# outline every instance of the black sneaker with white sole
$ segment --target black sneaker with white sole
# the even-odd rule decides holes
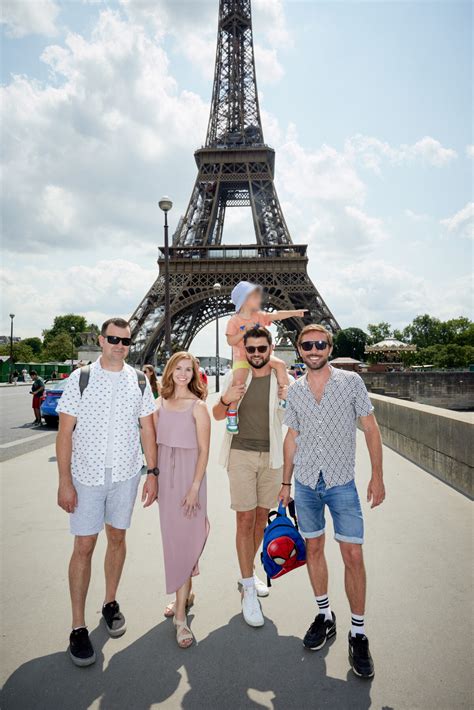
[[[354,673],[361,678],[372,678],[374,675],[374,663],[369,648],[369,642],[367,637],[362,634],[357,634],[353,637],[349,631],[349,662]]]
[[[81,627],[81,628],[73,630],[70,635],[70,643],[68,651],[72,661],[76,666],[83,667],[92,665],[96,660],[94,649],[89,638],[87,627]]]
[[[120,611],[119,602],[113,601],[103,605],[102,613],[106,626],[108,632],[111,637],[118,637],[124,634],[126,630],[126,624],[124,615]]]
[[[324,614],[318,614],[306,633],[302,644],[308,649],[314,651],[318,650],[324,646],[327,640],[336,635],[336,617],[333,611],[331,620],[326,620]]]

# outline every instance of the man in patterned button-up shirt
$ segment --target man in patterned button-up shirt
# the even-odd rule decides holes
[[[353,670],[359,676],[372,677],[375,672],[364,625],[366,580],[362,549],[364,527],[361,507],[354,479],[355,465],[356,425],[359,420],[364,432],[371,460],[372,475],[366,496],[372,508],[383,502],[385,496],[382,468],[382,446],[380,434],[367,391],[361,377],[355,373],[334,369],[328,362],[332,349],[332,334],[321,325],[307,325],[301,332],[298,339],[299,354],[307,366],[307,374],[291,386],[288,396],[285,422],[288,426],[284,449],[284,474],[280,497],[286,506],[289,502],[293,472],[295,477],[295,498],[301,534],[306,538],[308,570],[319,612],[304,638],[304,645],[311,650],[319,650],[336,632],[336,618],[330,607],[328,596],[328,571],[324,553],[325,535],[325,507],[331,513],[336,539],[339,543],[345,568],[346,591],[350,604],[352,616],[349,637],[349,656]]]
[[[140,390],[137,372],[124,362],[130,346],[130,327],[124,319],[114,318],[104,322],[99,339],[103,354],[90,368],[88,385],[80,391],[80,370],[73,372],[67,381],[57,409],[59,413],[59,429],[56,448],[59,473],[58,505],[70,515],[70,529],[75,538],[69,569],[69,580],[72,609],[72,628],[69,653],[74,665],[89,666],[95,661],[95,653],[89,638],[85,620],[85,604],[91,571],[91,560],[99,532],[105,527],[107,539],[105,562],[105,597],[102,612],[110,636],[121,636],[125,631],[125,619],[116,600],[116,594],[126,556],[125,535],[130,524],[143,464],[140,436],[149,471],[143,487],[142,500],[146,508],[156,500],[158,491],[157,449],[153,417],[156,407],[149,383],[145,381],[144,391]]]

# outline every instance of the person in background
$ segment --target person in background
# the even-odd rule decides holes
[[[195,358],[198,368],[200,375],[200,377],[202,381],[206,386],[207,388],[208,383],[208,379],[207,374],[204,368],[202,367],[201,367],[199,358]]]
[[[44,381],[40,378],[35,370],[31,370],[30,375],[32,380],[32,384],[30,394],[33,394],[32,405],[35,416],[35,421],[33,422],[33,426],[41,426],[42,422],[40,409],[41,405],[41,399],[44,393],[45,386],[44,385]]]
[[[64,390],[57,408],[59,421],[56,449],[59,474],[58,505],[70,515],[70,530],[75,540],[69,567],[69,583],[72,611],[72,627],[68,652],[73,663],[80,667],[94,664],[96,657],[86,626],[85,607],[91,572],[91,563],[98,536],[105,526],[107,545],[104,564],[105,587],[101,613],[108,635],[119,638],[126,630],[126,621],[116,597],[126,555],[126,532],[130,525],[143,465],[140,437],[148,469],[140,500],[147,508],[157,499],[158,475],[153,414],[157,411],[150,386],[145,377],[125,362],[131,342],[130,326],[123,318],[111,318],[103,323],[99,339],[102,355],[90,367],[87,385],[81,378],[81,370],[74,371],[65,382]]]
[[[199,372],[197,361],[191,354],[183,351],[174,354],[167,363],[163,374],[161,394],[155,416],[156,436],[160,474],[159,512],[164,556],[167,594],[176,594],[175,600],[166,607],[164,616],[173,618],[178,646],[186,649],[193,644],[193,635],[187,623],[187,611],[193,603],[192,577],[199,574],[199,560],[205,546],[209,530],[209,523],[207,515],[206,468],[208,460],[210,441],[210,417],[204,400],[206,391]]]
[[[23,369],[22,370],[22,381],[26,383],[27,382],[29,381],[29,377],[28,372],[25,368]]]
[[[12,381],[15,386],[18,382],[19,376],[19,372],[16,370],[14,370],[12,374]]]
[[[351,623],[348,637],[350,665],[357,676],[371,678],[374,674],[374,666],[365,629],[366,575],[363,558],[364,526],[361,506],[354,478],[355,473],[356,432],[358,422],[364,433],[370,457],[372,473],[367,491],[367,499],[373,509],[385,499],[383,477],[381,436],[364,382],[356,373],[333,368],[329,363],[333,342],[332,333],[318,323],[303,327],[297,342],[299,353],[307,368],[307,374],[299,379],[289,390],[285,420],[288,430],[284,445],[284,468],[280,499],[285,506],[289,504],[293,472],[295,479],[295,497],[300,532],[306,540],[308,572],[319,612],[304,637],[303,646],[313,651],[322,648],[328,639],[336,635],[336,615],[332,612],[328,594],[328,570],[325,555],[325,507],[329,509],[333,522],[334,536],[339,545],[345,569],[345,587],[351,611]]]
[[[154,367],[150,364],[143,365],[143,371],[149,381],[154,398],[157,399],[160,395],[160,385],[158,381]]]

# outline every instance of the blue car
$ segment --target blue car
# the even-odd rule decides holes
[[[64,389],[64,380],[54,381],[45,384],[45,391],[43,396],[40,410],[41,414],[47,425],[57,425],[59,418],[56,408]]]

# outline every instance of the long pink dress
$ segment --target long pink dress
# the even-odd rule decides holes
[[[167,410],[166,401],[162,401],[158,417],[157,433],[159,477],[159,504],[160,522],[165,566],[166,590],[168,594],[176,592],[189,577],[199,574],[198,562],[205,546],[209,530],[209,522],[207,516],[207,504],[206,475],[202,481],[199,494],[200,508],[196,510],[196,515],[189,518],[184,515],[183,500],[192,485],[198,454],[198,446],[195,421],[193,411],[198,399],[187,410],[179,412]]]

